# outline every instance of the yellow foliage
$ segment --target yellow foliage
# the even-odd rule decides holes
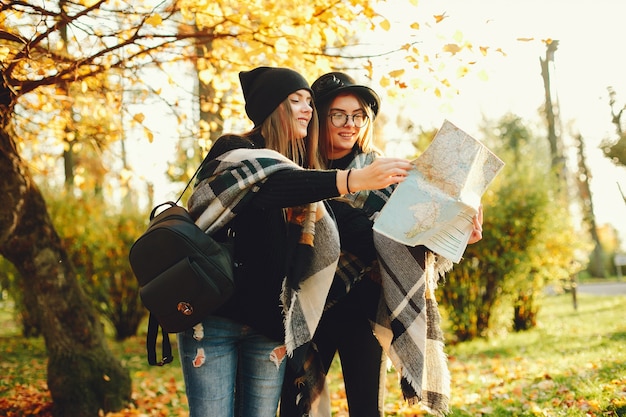
[[[157,12],[146,19],[145,23],[155,27],[161,25],[163,21],[162,17]]]
[[[454,55],[459,52],[460,52],[461,48],[459,45],[453,43],[449,43],[445,45],[442,48],[444,52],[448,52]]]
[[[150,144],[151,142],[152,144],[154,137],[154,135],[150,129],[144,127],[144,133],[147,138]]]
[[[444,14],[439,15],[435,15],[433,16],[435,20],[436,23],[440,23],[442,21],[447,17],[444,12]]]
[[[389,31],[391,26],[390,22],[386,19],[384,19],[379,25],[383,30],[388,31]]]
[[[198,72],[198,77],[201,82],[205,84],[209,84],[214,76],[214,72],[209,68],[205,69]],[[172,82],[173,84],[173,79]]]
[[[462,66],[458,68],[457,72],[457,76],[460,78],[464,77],[469,72],[469,68],[466,66]]]
[[[194,112],[186,112],[187,98],[169,96],[172,90],[184,95],[190,92],[185,83],[197,77],[209,91],[210,99],[197,104],[202,110],[215,116],[218,120],[209,120],[211,133],[232,125],[226,119],[244,119],[238,72],[260,65],[283,66],[297,69],[311,82],[324,72],[346,68],[363,68],[373,83],[382,86],[381,95],[393,97],[414,86],[439,97],[448,80],[454,80],[454,69],[459,77],[470,71],[467,63],[471,45],[456,31],[453,41],[437,36],[434,43],[420,44],[421,51],[404,37],[394,38],[387,51],[357,51],[351,46],[365,46],[371,30],[392,33],[400,24],[388,19],[379,11],[383,3],[376,0],[338,2],[334,0],[315,0],[295,6],[292,0],[181,0],[176,2],[179,13],[171,15],[171,3],[134,2],[127,0],[100,3],[94,0],[81,0],[73,3],[77,9],[86,5],[94,7],[83,16],[75,12],[69,14],[67,38],[63,38],[55,27],[57,8],[50,2],[28,9],[35,1],[27,0],[24,6],[28,13],[11,9],[0,12],[0,30],[21,39],[40,40],[41,44],[3,43],[0,47],[0,62],[12,71],[6,79],[19,81],[13,88],[18,92],[22,83],[31,85],[41,81],[50,82],[51,87],[41,86],[19,101],[26,117],[17,118],[22,124],[16,127],[21,149],[28,149],[29,155],[37,155],[32,165],[39,173],[51,170],[49,155],[58,156],[67,142],[67,129],[76,133],[75,142],[92,144],[88,148],[102,151],[123,137],[122,129],[131,127],[153,142],[155,129],[144,125],[150,121],[134,104],[151,104],[155,97],[171,110],[178,123],[193,126],[190,137],[199,138],[202,130]],[[162,71],[169,85],[163,90],[146,75],[151,71]],[[409,31],[432,30],[433,26],[416,20],[402,23]],[[409,7],[417,7],[418,0],[403,0],[407,16],[419,16]],[[440,30],[448,24],[446,13],[434,16]],[[439,60],[448,60],[448,71],[441,74],[436,66]],[[454,57],[440,53],[442,47]]]
[[[0,46],[0,62],[5,62],[9,56],[10,52],[10,50],[9,48],[4,46]]]
[[[400,70],[396,70],[389,72],[389,76],[393,78],[399,78],[404,75],[405,71],[404,69],[398,69]]]
[[[144,121],[145,117],[146,116],[142,113],[137,113],[133,115],[133,120],[134,120],[139,123],[142,123]]]

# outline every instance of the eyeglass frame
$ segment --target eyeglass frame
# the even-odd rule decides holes
[[[343,112],[336,111],[329,114],[328,116],[331,121],[331,123],[334,127],[339,128],[346,126],[349,120],[351,119],[355,127],[360,128],[364,127],[368,124],[369,120],[369,115],[364,111],[350,115]],[[333,117],[337,115],[343,115],[343,123],[339,125],[336,124]],[[363,122],[361,125],[357,125],[355,118],[355,116],[360,116],[363,118]]]

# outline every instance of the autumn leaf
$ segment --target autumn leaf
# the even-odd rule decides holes
[[[379,24],[380,28],[381,28],[386,31],[390,31],[389,30],[391,26],[390,22],[386,19],[385,19]]]
[[[452,43],[451,43],[444,45],[443,48],[442,48],[444,52],[448,52],[454,55],[459,52],[461,51],[461,47],[459,45]]]
[[[440,23],[443,20],[449,16],[444,15],[446,14],[444,13],[440,15],[434,15],[435,21],[436,23]]]
[[[163,21],[163,20],[159,13],[155,13],[148,17],[145,22],[150,25],[156,27],[161,25]]]
[[[469,70],[468,67],[464,66],[463,67],[459,67],[457,71],[457,75],[460,79],[461,78],[468,74]]]
[[[151,143],[152,143],[154,139],[154,135],[150,129],[146,128],[144,128],[144,133],[146,136],[150,144]]]
[[[398,69],[400,70],[396,70],[389,72],[389,76],[393,78],[398,78],[402,76],[405,72],[405,70],[403,69]]]

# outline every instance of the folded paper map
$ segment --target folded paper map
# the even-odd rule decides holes
[[[434,252],[458,264],[464,252],[473,229],[472,217],[476,214],[481,203],[481,198],[489,185],[504,166],[504,162],[480,142],[446,120],[425,152],[413,161],[415,168],[409,171],[407,179],[399,184],[382,210],[374,223],[374,230],[379,233],[408,246],[424,245]]]

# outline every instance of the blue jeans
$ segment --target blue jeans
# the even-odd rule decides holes
[[[275,417],[281,392],[285,369],[285,346],[256,332],[249,327],[221,317],[210,316],[201,323],[177,336],[181,362],[191,417]]]

